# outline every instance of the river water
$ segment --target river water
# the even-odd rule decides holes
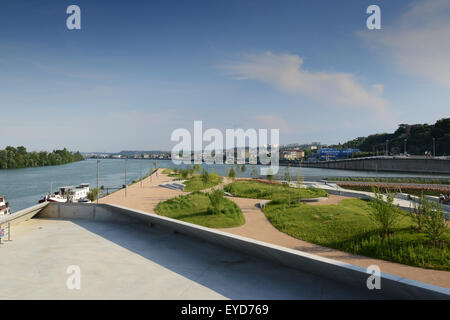
[[[95,187],[97,182],[97,162],[93,159],[57,166],[6,170],[0,170],[0,196],[5,196],[10,204],[12,213],[36,204],[45,195],[49,193],[51,188],[55,192],[59,187],[71,185],[75,186],[81,183],[90,183],[91,187]],[[174,164],[170,160],[108,159],[101,159],[99,163],[99,186],[104,186],[105,193],[107,187],[111,192],[125,184],[125,167],[127,174],[127,183],[140,179],[141,173],[145,176],[153,167],[153,163],[157,162],[158,167],[174,168]],[[414,177],[430,177],[429,175],[360,171],[341,170],[312,168],[300,168],[301,173],[305,180],[316,180],[328,177]],[[221,175],[225,175],[232,165],[207,165],[202,165],[209,171],[213,170]],[[246,172],[237,172],[238,177],[249,177],[252,170],[252,165],[246,165]],[[298,168],[291,167],[290,171],[292,178],[296,176]],[[284,168],[279,170],[282,177]]]

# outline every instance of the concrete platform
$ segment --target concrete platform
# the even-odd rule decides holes
[[[0,245],[0,299],[369,299],[378,298],[368,290],[345,286],[340,283],[254,257],[179,234],[156,228],[147,228],[131,225],[83,220],[32,219],[14,226],[13,241]],[[68,265],[78,265],[81,269],[81,290],[69,290],[65,284],[69,276],[66,272]]]

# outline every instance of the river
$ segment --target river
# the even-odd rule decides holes
[[[64,165],[32,168],[0,170],[0,195],[6,196],[7,200],[10,204],[12,213],[36,204],[42,197],[50,192],[50,188],[55,191],[62,186],[77,185],[81,183],[90,183],[91,187],[95,187],[97,182],[97,162],[94,158]],[[99,186],[104,186],[104,193],[107,188],[120,188],[125,182],[125,166],[127,173],[127,184],[140,178],[141,170],[143,175],[149,172],[153,166],[153,162],[157,162],[158,167],[174,168],[174,164],[170,160],[108,159],[100,159],[99,166]],[[341,170],[312,168],[300,168],[301,173],[305,180],[315,180],[327,177],[402,177],[431,177],[427,175],[383,172]],[[226,175],[231,165],[202,165],[209,171],[213,170],[221,175]],[[247,169],[245,173],[237,171],[238,177],[249,177],[252,170],[252,165],[246,165]],[[296,176],[298,168],[291,167],[290,171],[292,178]],[[281,175],[284,169],[280,169]],[[110,193],[115,189],[109,189]]]

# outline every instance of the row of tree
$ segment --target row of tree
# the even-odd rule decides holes
[[[65,148],[61,150],[54,150],[50,152],[43,151],[39,152],[27,152],[26,148],[22,146],[16,148],[8,145],[4,150],[0,150],[0,169],[12,169],[43,166],[67,164],[72,162],[84,160],[84,156],[79,153],[80,152],[72,153]]]
[[[416,124],[412,125],[404,124],[400,124],[397,130],[393,133],[372,134],[366,137],[360,137],[346,142],[340,146],[346,148],[357,148],[367,155],[374,153],[384,154],[387,145],[389,153],[403,153],[406,145],[406,152],[410,154],[422,155],[427,151],[432,152],[434,146],[436,155],[450,155],[450,118],[444,118],[431,125],[425,124]]]

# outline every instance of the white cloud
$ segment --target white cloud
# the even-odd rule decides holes
[[[360,33],[373,47],[392,60],[399,67],[402,72],[425,78],[439,84],[450,87],[450,0],[428,0],[421,2],[416,2],[412,5],[391,25],[386,25],[382,24],[383,31],[365,31]]]
[[[253,116],[250,120],[250,122],[256,122],[259,128],[279,129],[283,132],[289,133],[293,130],[292,129],[289,123],[285,119],[278,115],[270,114],[266,115],[257,115]]]
[[[311,72],[302,68],[303,64],[303,59],[297,55],[289,54],[278,54],[269,52],[259,55],[248,55],[245,60],[233,63],[226,67],[232,74],[232,76],[240,79],[259,80],[275,86],[285,91],[295,94],[302,94],[315,99],[320,100],[333,107],[340,107],[364,109],[372,110],[382,117],[388,113],[388,104],[381,96],[383,89],[381,84],[373,84],[369,90],[358,83],[355,76],[349,73],[329,72]]]

